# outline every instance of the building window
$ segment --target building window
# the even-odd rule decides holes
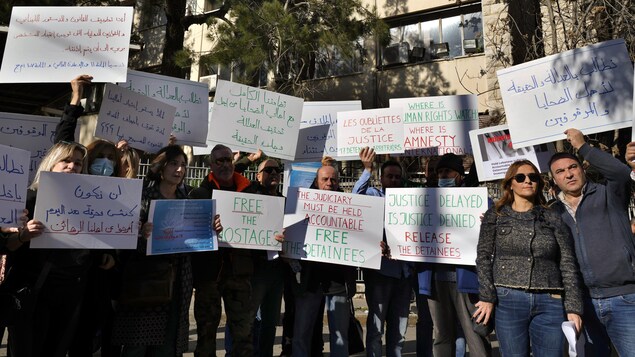
[[[362,70],[363,60],[363,41],[361,39],[355,42],[355,49],[352,57],[344,56],[338,49],[333,46],[326,48],[321,48],[316,55],[316,59],[315,78],[322,78],[349,74],[359,72]]]
[[[482,16],[479,3],[471,6],[452,9],[432,14],[423,14],[416,17],[393,20],[393,25],[390,29],[391,41],[389,46],[382,51],[382,64],[386,65],[426,61],[443,58],[452,58],[470,54],[483,52],[483,31]],[[407,60],[403,57],[406,50],[408,53]]]

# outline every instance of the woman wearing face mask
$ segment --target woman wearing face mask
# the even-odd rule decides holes
[[[13,356],[65,356],[75,329],[85,289],[86,274],[94,258],[88,249],[29,249],[29,244],[25,243],[8,258],[12,271],[20,282],[26,285],[34,286],[37,280],[42,279],[41,287],[34,297],[34,305],[26,311],[18,324],[10,328],[9,344]],[[41,172],[83,173],[85,169],[86,148],[80,144],[72,142],[61,142],[54,145],[43,159],[27,194],[27,209],[32,219]]]
[[[582,283],[576,260],[573,240],[567,228],[558,215],[545,207],[546,200],[543,195],[544,182],[534,164],[527,160],[518,160],[510,166],[501,185],[503,196],[483,217],[477,249],[476,262],[480,284],[480,301],[475,305],[479,308],[473,315],[476,321],[488,324],[495,309],[494,319],[502,356],[529,356],[531,352],[535,356],[561,356],[564,340],[561,324],[566,320],[572,321],[577,331],[581,329],[581,318],[583,306]]]

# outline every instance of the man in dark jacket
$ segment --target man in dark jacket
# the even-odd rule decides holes
[[[635,350],[635,250],[627,211],[631,194],[630,169],[609,154],[587,144],[582,133],[576,129],[567,129],[565,133],[570,143],[586,161],[604,176],[607,182],[600,184],[586,181],[581,161],[574,155],[567,153],[557,153],[552,156],[549,165],[556,184],[561,191],[557,196],[558,200],[553,205],[569,228],[574,238],[577,259],[587,290],[584,309],[583,322],[587,340],[586,353],[591,356],[608,356],[610,352],[609,345],[613,344],[620,356],[632,355]],[[635,169],[635,163],[629,161],[629,165]]]
[[[216,334],[222,313],[221,298],[223,299],[228,325],[232,332],[234,357],[253,357],[252,325],[254,320],[251,311],[251,279],[253,275],[253,260],[250,250],[231,248],[221,248],[216,252],[200,252],[192,255],[193,282],[195,290],[194,313],[197,325],[197,344],[194,356],[211,357],[216,356]],[[258,188],[242,175],[234,172],[233,154],[230,148],[219,144],[212,149],[210,161],[211,171],[198,188],[190,192],[190,199],[211,199],[213,190],[220,190],[255,193]]]

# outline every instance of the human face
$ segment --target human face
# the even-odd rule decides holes
[[[162,181],[168,184],[175,185],[179,185],[184,178],[187,166],[187,162],[184,157],[178,156],[173,159],[168,161],[162,171]]]
[[[261,185],[271,190],[276,190],[280,181],[280,169],[278,163],[274,160],[268,160],[260,165],[258,174],[257,175],[257,179]]]
[[[537,193],[538,182],[534,182],[530,180],[529,175],[539,174],[534,171],[534,169],[529,165],[521,165],[517,170],[514,176],[510,182],[510,187],[513,193],[515,201],[520,200],[524,200],[528,201],[533,202],[535,197]],[[518,182],[515,177],[520,174],[525,174],[524,181]]]
[[[234,170],[233,159],[233,153],[229,150],[218,150],[212,153],[211,164],[211,169],[215,177],[220,181],[224,183],[230,182],[232,178]]]
[[[396,166],[386,166],[382,172],[380,179],[381,184],[383,189],[389,188],[402,187],[402,171],[400,167]]]
[[[55,164],[51,170],[53,172],[76,173],[81,173],[83,164],[84,153],[80,150],[74,150],[72,156],[65,159]]]
[[[437,168],[436,173],[437,171],[437,176],[438,180],[445,179],[454,179],[455,181],[455,186],[459,186],[462,184],[462,180],[461,175],[457,171],[444,167],[440,168]]]
[[[576,197],[580,195],[585,184],[586,180],[583,169],[577,161],[570,158],[562,158],[552,163],[550,168],[556,184],[564,194]]]
[[[338,190],[339,186],[339,179],[337,170],[331,166],[325,166],[318,169],[317,176],[317,184],[319,189],[322,190],[334,191]]]

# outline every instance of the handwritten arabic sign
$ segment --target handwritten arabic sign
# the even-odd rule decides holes
[[[375,269],[380,269],[381,259],[380,242],[382,238],[382,226],[383,198],[329,191],[299,188],[289,188],[284,216],[285,234],[282,255],[284,257]]]
[[[404,153],[404,140],[403,117],[404,112],[402,108],[383,108],[357,111],[337,112],[337,138],[338,156],[345,156],[356,155],[365,147],[370,147],[374,149],[377,154],[398,153]]]
[[[480,227],[480,216],[488,209],[487,188],[386,188],[385,207],[385,230],[387,243],[391,248],[392,257],[400,260],[420,262],[428,262],[467,265],[475,265],[476,249]]]
[[[478,128],[478,105],[476,95],[457,95],[455,96],[444,96],[409,98],[390,99],[390,107],[400,107],[404,109],[404,147],[407,155],[419,156],[420,155],[429,156],[442,155],[446,153],[453,153],[459,155],[471,153],[468,131]]]
[[[0,145],[0,226],[5,227],[15,227],[19,225],[18,218],[26,205],[26,197],[29,171],[30,153],[27,151],[3,145]]]
[[[221,216],[223,226],[223,230],[218,239],[221,247],[268,250],[281,251],[281,244],[275,240],[275,235],[282,232],[285,199],[282,197],[214,190],[213,197],[217,202],[218,212]]]
[[[129,7],[110,6],[98,7],[68,7],[58,6],[36,7],[17,7],[12,7],[12,12],[5,50],[0,71],[0,81],[7,83],[32,82],[67,82],[81,73],[90,73],[94,78],[93,82],[125,81],[127,68],[133,9]]]
[[[193,146],[193,155],[209,155],[214,145],[216,144],[211,137],[210,137],[214,130],[213,123],[211,119],[212,114],[213,110],[213,103],[209,101],[208,106],[208,127],[206,141],[204,145],[197,144],[197,146]]]
[[[55,128],[60,119],[56,117],[51,117],[6,113],[0,113],[0,142],[5,145],[22,149],[31,152],[31,160],[28,167],[29,175],[29,183],[32,181],[42,159],[46,154],[49,148],[54,144]],[[79,137],[79,126],[76,127],[75,137]]]
[[[148,152],[154,153],[167,144],[174,116],[175,108],[160,101],[145,96],[113,84],[107,83],[105,87],[104,97],[100,109],[94,135],[117,143],[121,139],[127,140],[130,146]]]
[[[488,181],[492,180],[503,179],[508,168],[514,161],[526,159],[530,161],[536,165],[542,173],[549,170],[548,163],[555,150],[553,143],[542,144],[523,148],[513,146],[507,125],[501,125],[492,127],[470,131],[470,137],[474,153],[474,159],[477,170],[479,181]]]
[[[271,157],[293,160],[295,155],[303,103],[303,99],[226,81],[219,80],[215,97],[212,118],[215,129],[212,136],[213,142],[225,144],[234,150],[255,152],[259,149]]]
[[[497,74],[510,132],[514,144],[523,147],[564,139],[564,131],[568,128],[574,127],[586,134],[601,132],[631,126],[633,111],[633,71],[630,58],[623,40],[611,40],[539,59],[498,71]]]
[[[216,232],[212,229],[212,222],[214,215],[214,200],[152,200],[150,204],[149,221],[153,223],[153,229],[147,245],[147,255],[167,254],[218,250]]]
[[[175,107],[174,120],[171,131],[177,140],[177,144],[182,145],[205,146],[208,129],[208,88],[207,84],[188,80],[143,72],[129,70],[127,80],[119,85],[131,90]]]
[[[31,248],[39,248],[132,249],[136,249],[139,229],[139,218],[142,184],[141,180],[77,174],[42,172],[36,203],[34,218],[44,223],[46,227],[45,233],[39,238],[31,241]]]
[[[305,102],[303,108],[298,143],[296,150],[295,161],[320,161],[323,156],[337,157],[341,160],[357,160],[359,156],[353,155],[346,157],[339,157],[337,149],[337,113],[345,111],[358,111],[362,109],[361,105],[361,101],[326,101],[322,102]]]

